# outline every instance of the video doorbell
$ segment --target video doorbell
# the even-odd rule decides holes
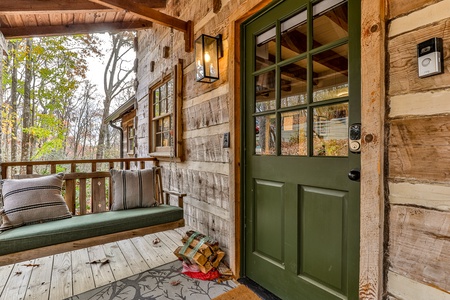
[[[443,73],[443,40],[440,38],[433,38],[418,44],[417,48],[418,52],[418,69],[419,77],[421,78]]]

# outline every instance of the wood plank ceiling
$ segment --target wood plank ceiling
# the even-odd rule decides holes
[[[87,0],[0,0],[0,30],[7,39],[40,36],[62,35],[96,33],[101,32],[116,32],[126,30],[136,30],[148,28],[152,26],[152,21],[129,10],[113,7]],[[156,9],[163,9],[166,5],[166,0],[133,0],[131,1],[121,1],[130,3],[136,6],[143,6],[155,13],[161,13]]]

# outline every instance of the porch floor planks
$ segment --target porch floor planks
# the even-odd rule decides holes
[[[53,265],[51,277],[50,300],[60,300],[71,296],[73,292],[72,289],[72,261],[70,252],[63,253],[54,255],[53,261]]]
[[[105,252],[106,256],[109,260],[109,264],[113,273],[114,277],[116,281],[130,276],[134,275],[134,273],[127,261],[119,246],[115,243],[109,243],[104,245]]]
[[[95,288],[95,284],[94,282],[92,269],[90,265],[86,263],[89,259],[88,248],[72,251],[72,272],[73,276],[72,285],[73,294],[76,295]]]
[[[35,266],[31,266],[32,272],[28,286],[26,295],[26,299],[42,299],[49,298],[50,289],[51,285],[51,278],[53,266],[53,256],[48,256],[46,257],[39,258],[34,261]]]
[[[21,299],[33,299],[40,300],[56,299],[60,300],[70,296],[79,294],[110,282],[122,279],[172,261],[177,258],[173,253],[177,246],[182,245],[181,236],[188,228],[179,230],[173,230],[151,234],[144,237],[137,237],[130,239],[73,251],[6,266],[0,267],[0,300]],[[97,264],[89,264],[88,262],[97,259],[105,259],[109,259],[109,263],[103,265]],[[157,237],[161,241],[154,246],[153,242]],[[34,264],[40,266],[32,266]]]

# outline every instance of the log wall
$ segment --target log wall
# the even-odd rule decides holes
[[[149,87],[170,72],[170,66],[179,60],[183,59],[183,67],[182,140],[185,160],[176,164],[167,160],[161,160],[160,164],[163,168],[163,183],[165,189],[180,191],[187,194],[184,200],[185,216],[186,224],[218,240],[222,249],[227,252],[226,259],[237,273],[239,270],[239,263],[236,257],[237,248],[235,237],[240,228],[236,229],[235,208],[235,191],[230,191],[230,187],[235,187],[234,175],[230,176],[233,168],[234,143],[230,148],[222,148],[224,133],[231,132],[231,142],[235,137],[234,132],[235,124],[231,117],[234,113],[235,100],[230,86],[234,87],[234,81],[229,83],[229,75],[234,70],[233,59],[229,58],[230,47],[235,47],[234,32],[234,21],[262,3],[268,3],[268,0],[233,1],[229,0],[197,0],[193,6],[190,0],[169,1],[162,12],[186,21],[191,20],[194,25],[194,39],[203,34],[214,36],[221,33],[223,37],[224,55],[219,61],[220,80],[210,84],[195,82],[194,53],[184,52],[184,37],[181,32],[173,31],[173,46],[171,32],[169,28],[155,24],[151,29],[139,31],[138,38],[138,51],[137,55],[139,59],[137,76],[139,82],[136,96],[138,100],[137,121],[137,157],[147,156],[149,152],[148,130],[149,118]],[[171,48],[170,58],[163,58],[163,49],[166,45]],[[234,48],[230,50],[234,53]]]
[[[426,0],[412,1],[387,1],[389,21],[387,42],[388,56],[387,75],[387,150],[388,166],[387,173],[388,198],[386,219],[388,223],[387,266],[385,273],[387,278],[386,299],[450,299],[450,159],[450,22],[450,0]],[[444,74],[423,78],[418,77],[416,44],[433,37],[444,38]]]

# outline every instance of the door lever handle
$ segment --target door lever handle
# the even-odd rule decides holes
[[[358,169],[353,169],[351,170],[350,170],[348,174],[348,178],[353,181],[359,181],[360,177],[360,170]]]

